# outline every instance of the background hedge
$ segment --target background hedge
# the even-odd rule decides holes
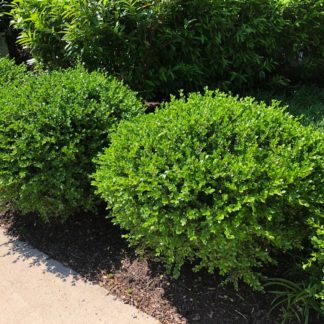
[[[157,1],[67,0],[54,1],[46,0],[18,0],[12,13],[14,24],[21,32],[19,41],[29,49],[38,63],[48,67],[59,67],[72,65],[79,60],[89,69],[103,68],[122,79],[149,99],[165,98],[181,89],[186,91],[199,90],[206,85],[234,91],[239,91],[264,84],[271,85],[285,85],[289,78],[295,82],[304,81],[323,82],[324,39],[323,35],[324,15],[324,0],[227,0],[191,0],[185,1],[177,0]]]

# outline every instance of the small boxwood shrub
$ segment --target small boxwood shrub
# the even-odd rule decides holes
[[[27,69],[25,64],[17,65],[16,66],[15,61],[8,58],[0,58],[0,89],[7,84],[16,81],[21,82],[23,78],[27,77]]]
[[[206,268],[210,271],[217,270],[234,282],[241,278],[255,288],[260,288],[258,269],[267,263],[276,262],[276,253],[311,246],[311,238],[323,223],[323,189],[323,134],[310,127],[303,126],[274,102],[270,107],[263,103],[256,103],[252,98],[240,99],[218,92],[207,91],[204,95],[194,93],[187,98],[173,99],[156,113],[121,123],[112,137],[112,144],[98,160],[98,168],[94,176],[94,183],[98,188],[98,192],[112,210],[113,221],[130,232],[125,236],[141,251],[152,251],[172,268],[176,276],[185,261],[190,261],[195,265],[195,269]],[[313,247],[315,254],[319,248]]]
[[[100,150],[109,144],[109,130],[123,118],[129,118],[143,112],[143,106],[135,94],[115,79],[98,72],[87,73],[82,67],[70,70],[53,72],[49,74],[45,73],[25,79],[23,84],[18,88],[14,84],[0,89],[0,175],[1,199],[6,203],[10,203],[17,209],[24,213],[37,213],[46,221],[52,219],[64,220],[68,216],[81,210],[92,211],[96,208],[96,201],[93,196],[88,175],[95,171],[92,160]]]

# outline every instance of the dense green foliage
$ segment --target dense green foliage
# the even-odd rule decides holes
[[[28,76],[27,71],[26,65],[22,64],[20,65],[16,65],[14,61],[8,58],[0,58],[0,89],[9,83],[14,82],[14,81],[21,82],[24,78]]]
[[[48,0],[15,0],[13,3],[14,13],[13,18],[16,26],[21,32],[18,38],[18,43],[31,51],[35,59],[49,67],[66,67],[67,65],[64,53],[64,46],[67,44],[62,40],[65,21],[63,18],[64,5],[68,5],[69,0],[60,0],[56,1]]]
[[[116,80],[98,72],[89,73],[79,67],[75,69],[42,74],[26,78],[19,88],[16,83],[0,89],[0,192],[2,201],[25,213],[33,212],[38,214],[45,220],[63,220],[70,215],[81,210],[92,211],[96,208],[96,200],[92,193],[89,176],[94,170],[92,160],[100,150],[109,144],[109,130],[123,118],[129,118],[143,112],[143,106],[134,93]]]
[[[324,38],[323,34],[324,14],[323,8],[324,0],[309,0],[305,1],[293,0],[193,0],[141,1],[125,0],[121,1],[103,0],[16,0],[12,13],[15,26],[21,30],[20,42],[31,50],[38,63],[50,67],[73,65],[79,59],[89,69],[103,68],[121,78],[133,88],[142,92],[148,98],[166,97],[180,89],[187,91],[201,89],[206,85],[220,87],[224,89],[239,90],[264,84],[285,84],[288,77],[296,81],[303,80],[323,81]]]
[[[67,53],[74,61],[77,56],[90,68],[103,67],[117,74],[133,87],[152,97],[166,97],[179,89],[191,90],[200,89],[206,85],[239,88],[246,84],[263,81],[269,77],[268,72],[273,70],[274,62],[268,59],[276,56],[282,26],[281,17],[276,12],[272,2],[255,0],[246,5],[246,1],[226,1],[195,0],[183,1],[175,0],[173,1],[152,1],[146,6],[147,1],[108,1],[94,4],[90,1],[85,2],[92,4],[90,11],[88,6],[70,7],[72,17],[77,17],[68,26],[64,38],[67,42]],[[93,18],[99,10],[101,19],[93,22]]]
[[[98,188],[98,192],[107,202],[112,211],[113,221],[129,231],[128,240],[142,249],[152,251],[169,265],[174,266],[173,271],[177,275],[183,263],[188,260],[196,264],[196,269],[204,267],[211,271],[217,269],[235,283],[240,278],[255,288],[259,288],[259,272],[255,271],[270,262],[276,262],[276,253],[305,249],[309,258],[313,258],[311,269],[321,269],[318,265],[322,256],[323,241],[320,237],[323,226],[323,171],[324,147],[323,134],[311,127],[304,127],[294,117],[284,112],[275,103],[270,107],[256,103],[250,98],[240,100],[218,92],[207,92],[203,95],[193,94],[187,99],[174,99],[162,109],[153,114],[120,124],[116,133],[112,135],[112,145],[100,157],[94,183]],[[317,276],[317,292],[323,289]]]

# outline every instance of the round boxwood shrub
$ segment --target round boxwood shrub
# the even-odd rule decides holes
[[[111,209],[114,222],[130,232],[125,236],[141,251],[150,251],[164,260],[176,276],[185,261],[193,262],[195,269],[206,268],[211,272],[216,269],[235,283],[241,278],[255,288],[260,288],[259,271],[255,271],[265,264],[277,261],[274,254],[294,249],[301,249],[308,244],[318,225],[322,224],[323,192],[318,188],[323,188],[323,134],[309,127],[302,126],[299,121],[287,113],[275,102],[270,106],[255,102],[252,98],[240,99],[218,92],[207,91],[203,94],[193,93],[187,98],[173,99],[156,113],[121,123],[112,137],[112,144],[98,159],[98,168],[94,176],[94,184]]]
[[[0,184],[1,200],[12,205],[23,213],[37,213],[45,220],[55,219],[63,220],[73,213],[81,211],[93,211],[97,203],[92,192],[89,175],[94,172],[94,165],[92,160],[100,150],[109,144],[109,130],[123,118],[129,118],[143,113],[143,105],[134,93],[114,78],[110,77],[98,72],[88,73],[81,67],[74,69],[43,74],[25,79],[21,86],[11,85],[0,89]]]

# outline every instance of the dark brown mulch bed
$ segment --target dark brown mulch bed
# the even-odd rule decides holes
[[[166,275],[162,265],[139,258],[132,249],[128,248],[126,242],[122,239],[120,230],[102,217],[90,217],[84,216],[69,220],[65,225],[44,225],[32,217],[24,217],[8,212],[0,216],[0,224],[6,227],[8,233],[25,241],[76,271],[86,278],[99,283],[110,292],[126,302],[135,306],[158,319],[163,323],[170,323],[174,324],[183,323],[228,323],[232,324],[239,323],[278,323],[274,315],[266,315],[270,305],[269,296],[253,292],[243,284],[237,293],[231,286],[223,287],[219,284],[221,280],[218,276],[214,276],[204,273],[194,273],[190,271],[189,267],[184,269],[180,278],[175,280]]]

